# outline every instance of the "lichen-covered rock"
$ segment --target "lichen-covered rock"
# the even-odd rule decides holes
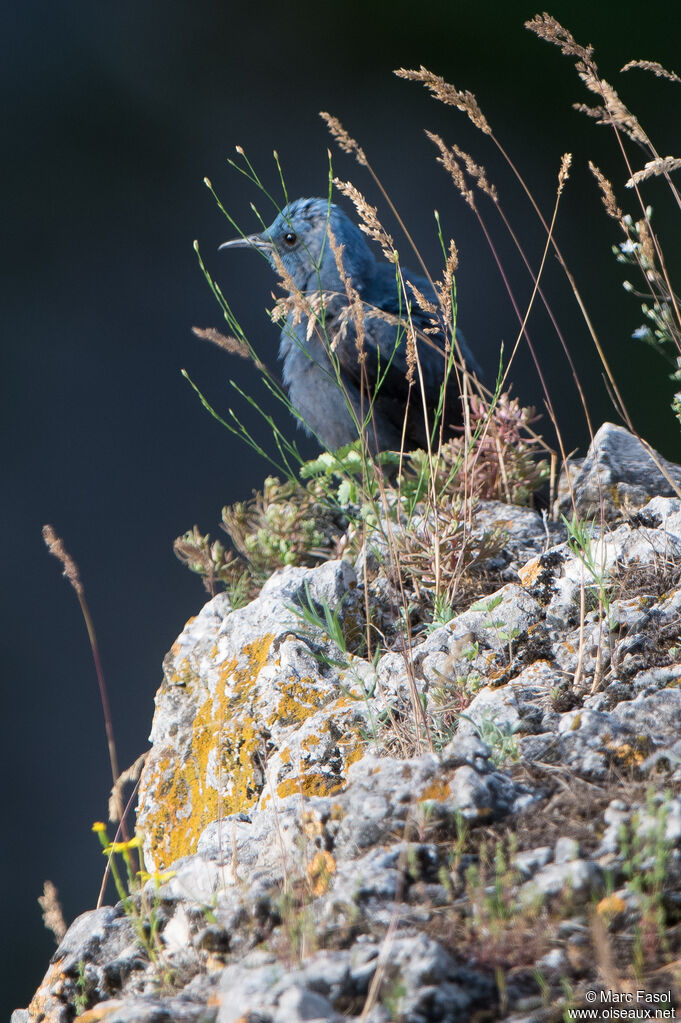
[[[164,663],[164,681],[158,694],[151,738],[153,747],[141,779],[138,823],[145,836],[146,862],[159,870],[196,850],[200,834],[213,821],[292,795],[306,796],[333,793],[344,786],[348,766],[360,755],[365,743],[361,733],[367,726],[362,698],[366,664],[339,668],[327,663],[342,656],[334,644],[295,613],[295,602],[305,600],[305,585],[313,601],[325,601],[332,611],[355,582],[354,571],[344,562],[328,562],[316,570],[289,568],[274,576],[250,606],[232,612],[224,595],[214,598],[185,628]]]
[[[586,502],[595,471],[605,472],[612,515],[633,500],[641,511],[615,528],[593,526],[586,556],[533,512],[492,503],[477,507],[473,529],[508,534],[494,560],[495,590],[434,629],[411,635],[394,621],[380,657],[353,655],[325,618],[327,612],[350,635],[362,620],[364,601],[377,594],[384,615],[394,597],[389,580],[360,558],[361,577],[344,561],[277,572],[248,606],[233,610],[225,594],[214,598],[189,622],[166,658],[139,799],[138,822],[151,875],[135,905],[146,907],[143,927],[156,937],[153,956],[121,905],[86,914],[71,924],[29,1009],[16,1011],[12,1023],[72,1023],[77,1006],[83,1023],[179,1020],[188,1023],[292,1023],[310,1019],[369,1023],[541,1019],[547,984],[559,1000],[566,969],[574,992],[595,983],[591,916],[637,928],[651,904],[678,912],[681,860],[681,499],[657,496],[640,506],[651,479],[618,478],[614,455],[632,445],[612,428],[597,435],[610,454],[576,482]],[[653,892],[631,880],[648,862],[657,865]]]
[[[666,460],[653,449],[648,450],[646,446],[625,428],[605,422],[597,432],[584,460],[572,480],[572,495],[564,482],[559,509],[569,517],[573,510],[573,494],[577,513],[584,518],[598,516],[603,512],[606,520],[610,521],[639,510],[652,498],[677,496],[681,487],[681,467]]]

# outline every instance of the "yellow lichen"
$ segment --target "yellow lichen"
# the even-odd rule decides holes
[[[332,854],[327,851],[319,851],[307,866],[307,874],[312,887],[313,895],[318,896],[323,894],[330,888],[332,875],[336,872],[336,862]]]
[[[542,573],[542,566],[539,558],[535,557],[529,561],[523,566],[518,569],[518,573],[522,587],[532,587]]]
[[[450,798],[450,792],[449,783],[443,779],[434,779],[430,784],[425,787],[420,796],[420,801],[427,801],[444,802]]]
[[[597,906],[597,913],[609,920],[626,911],[626,904],[618,895],[611,894],[601,899]]]
[[[170,747],[144,778],[140,796],[140,805],[146,809],[140,814],[139,824],[148,836],[152,860],[156,869],[163,869],[176,859],[194,852],[201,832],[208,824],[222,816],[247,809],[257,801],[261,785],[258,758],[263,742],[258,718],[248,711],[246,696],[252,692],[270,650],[273,636],[269,633],[244,647],[241,665],[235,657],[220,667],[215,692],[206,691],[193,722],[189,748],[180,754]]]
[[[311,773],[293,776],[281,782],[277,787],[277,795],[281,798],[296,794],[306,796],[324,796],[332,794],[342,789],[343,783],[333,776],[328,776],[318,772],[309,772]]]
[[[645,744],[643,748],[638,748],[631,744],[625,743],[615,747],[613,744],[607,743],[606,747],[616,758],[621,766],[628,767],[638,767],[647,758],[648,752]]]
[[[268,720],[268,724],[299,724],[316,713],[328,700],[327,694],[320,692],[311,678],[306,677],[299,680],[293,679],[287,682],[280,682],[278,687],[282,695],[275,711]]]

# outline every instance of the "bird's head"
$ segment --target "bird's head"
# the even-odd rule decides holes
[[[303,292],[313,290],[337,291],[343,289],[328,231],[329,225],[337,246],[344,245],[342,260],[346,273],[357,285],[369,278],[375,261],[361,232],[338,206],[324,199],[297,199],[286,206],[269,227],[260,233],[229,241],[221,245],[220,249],[248,247],[262,251],[276,270],[277,263],[275,252],[298,289]]]

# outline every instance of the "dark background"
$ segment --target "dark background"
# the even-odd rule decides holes
[[[522,27],[538,8],[530,3],[365,1],[333,5],[118,0],[113,4],[25,0],[0,14],[2,295],[2,651],[5,700],[0,727],[5,781],[0,910],[7,949],[0,956],[0,1017],[29,1001],[54,949],[35,902],[46,877],[57,883],[68,921],[95,903],[103,864],[90,823],[105,816],[110,773],[95,678],[77,600],[41,541],[42,523],[52,522],[78,563],[98,630],[122,766],[146,749],[163,654],[205,598],[200,583],[174,559],[171,540],[194,524],[215,534],[222,504],[249,496],[269,469],[208,416],[179,372],[184,366],[220,411],[243,406],[228,384],[230,376],[260,395],[252,370],[190,335],[191,324],[220,326],[219,313],[199,271],[191,243],[194,238],[264,357],[274,360],[277,332],[264,315],[274,280],[252,253],[215,253],[218,243],[233,235],[201,180],[208,174],[230,211],[248,231],[258,227],[248,205],[254,200],[270,215],[258,192],[226,164],[236,144],[242,144],[270,188],[278,187],[271,149],[279,152],[291,196],[326,194],[328,137],[317,111],[328,109],[361,141],[432,266],[438,268],[432,212],[436,207],[460,247],[460,325],[487,367],[494,367],[500,340],[512,346],[517,326],[480,230],[442,171],[422,128],[435,129],[485,163],[536,267],[544,241],[518,187],[494,150],[461,113],[432,101],[421,87],[395,79],[392,68],[423,64],[473,93],[548,215],[562,151],[575,153],[557,232],[639,429],[670,458],[681,457],[664,364],[628,338],[642,320],[636,302],[621,289],[622,273],[609,254],[618,230],[605,216],[585,162],[593,157],[619,187],[625,178],[612,136],[569,108],[572,101],[589,99],[568,60]],[[630,58],[653,58],[674,69],[677,47],[664,3],[623,0],[616,5],[557,1],[550,9],[583,43],[594,42],[602,72],[638,114],[663,155],[678,152],[679,86],[619,68]],[[553,258],[544,283],[581,373],[595,423],[614,416],[592,347]],[[557,343],[540,315],[530,326],[569,444],[583,445],[587,431]],[[488,218],[521,307],[531,288],[489,210]],[[536,376],[524,354],[513,373],[517,393],[541,406]],[[365,172],[335,150],[335,170],[377,199]],[[647,189],[661,231],[675,212],[656,183]],[[407,247],[394,232],[407,265]]]

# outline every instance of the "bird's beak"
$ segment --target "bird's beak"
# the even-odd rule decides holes
[[[256,233],[248,236],[227,241],[219,246],[219,251],[230,248],[254,248],[267,254],[271,252],[273,248],[273,244],[268,238],[261,234]]]

